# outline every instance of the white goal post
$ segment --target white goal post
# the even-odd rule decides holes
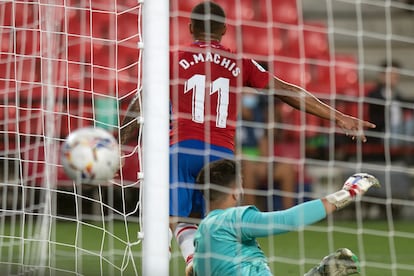
[[[169,171],[169,42],[169,6],[166,0],[151,0],[144,3],[143,16],[143,39],[144,43],[143,76],[144,93],[143,97],[144,117],[144,135],[143,139],[144,157],[143,225],[143,275],[169,275]]]

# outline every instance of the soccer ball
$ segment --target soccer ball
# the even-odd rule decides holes
[[[61,149],[61,160],[64,170],[68,177],[80,183],[97,184],[107,181],[113,178],[115,174],[119,169],[120,161],[120,156],[118,144],[115,138],[110,133],[103,129],[94,127],[87,127],[83,128],[80,128],[68,135]]]

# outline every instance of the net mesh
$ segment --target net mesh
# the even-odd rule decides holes
[[[105,129],[115,136],[119,136],[121,123],[128,105],[133,97],[140,97],[141,85],[141,51],[138,46],[141,41],[141,5],[136,1],[1,1],[0,6],[0,39],[1,149],[1,222],[0,237],[1,241],[0,266],[4,275],[58,275],[64,274],[87,275],[139,275],[140,244],[136,234],[139,230],[139,189],[140,179],[138,175],[141,162],[139,134],[130,144],[123,146],[122,151],[125,165],[114,180],[94,186],[76,184],[65,175],[59,159],[60,147],[67,135],[78,128],[86,126],[97,126]]]

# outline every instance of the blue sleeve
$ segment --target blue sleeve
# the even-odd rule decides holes
[[[243,234],[246,238],[261,237],[288,232],[291,231],[296,230],[301,227],[312,224],[325,218],[326,214],[325,208],[321,200],[315,200],[309,201],[283,211],[267,212],[261,212],[255,208],[247,208],[242,216],[243,228]]]

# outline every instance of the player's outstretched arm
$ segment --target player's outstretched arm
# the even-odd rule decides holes
[[[347,136],[351,136],[352,139],[359,138],[365,143],[367,139],[364,133],[364,128],[376,128],[375,124],[344,114],[321,101],[312,94],[308,92],[304,89],[295,85],[286,82],[275,77],[273,77],[273,83],[267,88],[272,88],[277,91],[276,96],[293,107],[300,110],[304,110],[308,113],[312,114],[324,119],[335,121],[336,125],[342,129]]]
[[[139,123],[138,119],[140,118],[140,101],[139,103],[140,97],[140,93],[137,93],[137,94],[132,100],[128,106],[125,116],[122,121],[121,125],[120,134],[120,143],[121,145],[125,145],[134,139],[137,139],[137,134],[139,127]]]
[[[347,179],[344,184],[341,190],[327,196],[323,200],[327,214],[331,213],[336,210],[341,209],[349,204],[354,201],[358,199],[364,194],[372,187],[381,187],[378,179],[371,175],[366,173],[356,173]]]
[[[320,263],[305,274],[304,276],[345,276],[359,273],[360,269],[359,261],[357,256],[350,250],[346,248],[341,248],[332,253],[329,255],[324,257]]]

